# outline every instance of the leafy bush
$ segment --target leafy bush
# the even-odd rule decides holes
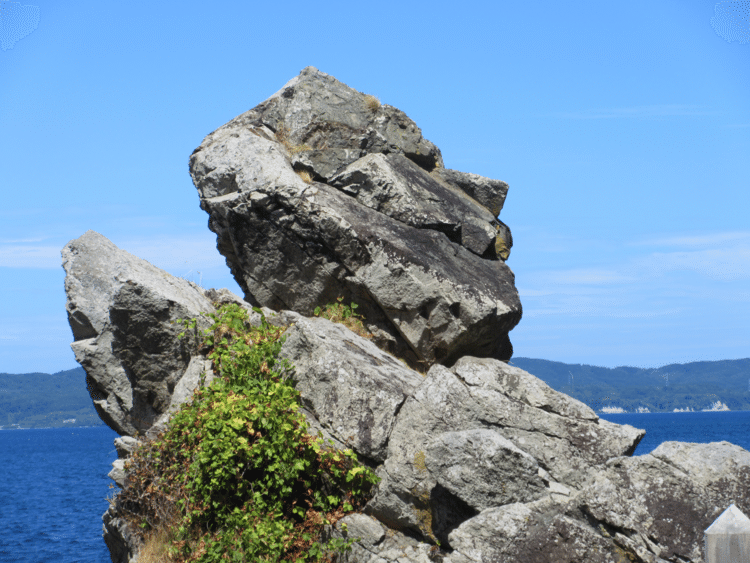
[[[250,326],[246,312],[237,304],[221,306],[210,329],[206,329],[202,345],[213,348],[209,355],[218,378],[209,386],[197,388],[191,401],[173,416],[167,428],[156,440],[140,445],[126,465],[129,481],[115,500],[121,511],[142,528],[144,541],[148,531],[154,537],[170,527],[170,560],[179,562],[270,561],[302,562],[328,560],[337,552],[348,550],[355,539],[318,542],[323,528],[364,505],[373,486],[379,480],[372,470],[359,464],[352,450],[339,451],[323,443],[321,435],[309,436],[305,418],[299,411],[299,393],[286,375],[291,366],[278,358],[284,329],[269,325],[263,316],[259,327]],[[196,321],[180,321],[195,329]]]

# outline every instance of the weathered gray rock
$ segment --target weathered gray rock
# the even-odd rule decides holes
[[[251,305],[267,305],[262,312],[270,322],[286,328],[282,355],[295,364],[292,372],[310,428],[341,447],[350,447],[383,478],[363,514],[349,514],[323,534],[362,539],[341,561],[364,563],[487,563],[491,562],[702,563],[702,532],[731,504],[750,514],[750,452],[729,443],[693,444],[666,442],[649,455],[631,457],[645,431],[604,421],[583,403],[553,390],[531,374],[497,360],[510,357],[509,331],[519,320],[521,311],[511,272],[503,262],[512,243],[509,229],[497,219],[507,191],[505,183],[443,169],[440,153],[401,111],[379,105],[310,67],[269,100],[209,135],[191,159],[191,171],[221,250],[245,294],[246,301],[225,290],[203,290],[121,250],[92,230],[63,248],[68,317],[74,337],[73,350],[87,373],[87,383],[98,414],[123,437],[114,442],[119,455],[110,475],[122,488],[130,485],[124,462],[141,440],[155,438],[198,386],[215,378],[211,363],[195,345],[199,332],[213,323],[200,313],[214,313],[220,304],[237,303],[248,311],[251,325],[262,321]],[[104,538],[114,563],[135,563],[140,545],[136,531],[116,501],[103,516]],[[372,342],[324,319],[304,317],[315,307],[341,296],[359,303],[375,336]],[[424,377],[372,344],[405,353],[410,363],[435,364]],[[192,338],[180,340],[177,318],[200,319]],[[297,172],[309,172],[316,181],[308,184]]]
[[[454,432],[445,432],[434,439],[425,452],[425,468],[434,476],[437,483],[457,498],[478,511],[493,507],[540,497],[547,493],[545,484],[539,473],[539,466],[535,459],[494,430],[481,428]]]
[[[689,562],[706,563],[702,553],[703,533],[724,510],[733,503],[744,512],[750,508],[750,452],[727,442],[704,444],[665,442],[650,454],[634,457],[616,457],[588,472],[589,483],[566,502],[553,502],[550,498],[527,504],[517,503],[489,509],[462,524],[450,534],[450,543],[454,550],[449,559],[450,563],[472,563],[482,561],[524,561],[530,563],[545,563],[549,561],[584,561],[595,563],[630,561],[641,563]]]
[[[118,456],[109,475],[121,489],[129,485],[125,464],[141,439],[153,439],[166,429],[169,420],[201,384],[208,385],[215,377],[211,361],[193,350],[203,329],[213,323],[200,314],[216,313],[216,307],[229,303],[239,304],[248,311],[250,325],[259,326],[262,317],[246,302],[225,289],[205,291],[184,280],[177,279],[117,247],[100,234],[89,231],[63,248],[68,315],[75,340],[72,346],[87,374],[87,382],[95,405],[102,419],[123,436],[115,440]],[[307,318],[290,311],[274,312],[267,308],[262,311],[270,323],[288,328],[281,354],[294,362],[295,371],[290,373],[303,395],[301,412],[307,417],[311,433],[320,431],[338,447],[352,447],[368,464],[382,463],[397,412],[414,389],[423,382],[423,376],[344,327],[322,318]],[[104,538],[115,563],[134,561],[141,546],[132,523],[111,506],[104,516]],[[172,323],[177,318],[205,319],[186,341],[177,338],[184,325]],[[149,417],[138,417],[136,413],[149,412]]]
[[[586,405],[553,390],[525,371],[492,359],[463,357],[449,369],[438,365],[422,377],[351,331],[324,319],[266,310],[268,320],[288,328],[281,354],[295,362],[293,372],[312,433],[320,430],[340,447],[351,447],[384,478],[364,514],[352,514],[339,521],[331,532],[334,536],[363,538],[342,561],[364,563],[524,561],[531,563],[563,561],[660,563],[675,562],[705,563],[700,554],[702,533],[729,504],[750,512],[750,452],[728,443],[701,444],[665,443],[649,455],[629,458],[644,432],[601,420]],[[168,335],[173,315],[137,314],[156,310],[153,300],[123,299],[122,292],[137,287],[144,296],[156,296],[172,287],[166,274],[127,255],[91,231],[67,247],[66,280],[72,328],[91,327],[87,352],[103,359],[112,341],[126,341],[137,350],[150,335]],[[104,538],[115,563],[135,563],[140,545],[134,527],[114,505],[103,516]],[[165,404],[169,406],[144,433],[153,437],[199,381],[200,366],[208,377],[211,363],[194,354],[179,378],[163,364],[161,376],[176,382]],[[245,301],[225,290],[202,292],[189,284],[172,293],[174,303],[195,303],[186,317],[213,311],[213,304],[236,303],[246,308],[254,325],[261,320]],[[123,487],[129,485],[123,463],[139,442],[126,435],[116,441],[119,458],[110,475]],[[109,388],[105,375],[122,366],[122,359],[111,353],[108,363],[87,363],[87,376]],[[123,271],[111,275],[120,287],[104,284],[116,264],[130,263],[138,277]],[[141,321],[113,325],[112,317]],[[95,306],[81,296],[99,299]],[[123,396],[132,395],[137,382]]]
[[[103,538],[109,551],[112,563],[134,563],[137,559],[136,555],[142,544],[137,535],[135,527],[125,519],[119,516],[117,511],[114,506],[110,506],[103,516]]]
[[[337,522],[331,532],[331,537],[345,539],[359,539],[353,544],[350,552],[339,555],[338,563],[431,563],[442,560],[436,556],[442,552],[434,545],[423,542],[395,530],[388,528],[377,520],[367,515],[355,513],[348,515]]]
[[[378,471],[382,480],[366,511],[392,527],[408,528],[447,544],[450,531],[489,506],[520,502],[531,502],[546,494],[565,493],[584,486],[586,470],[613,457],[632,454],[645,432],[626,425],[618,425],[602,420],[586,405],[552,389],[531,374],[497,360],[463,357],[450,369],[438,365],[431,368],[422,384],[401,408],[388,445],[388,457]],[[492,480],[487,483],[482,479],[490,476]]]
[[[444,563],[523,562],[528,563],[568,562],[605,563],[707,563],[703,552],[703,533],[726,508],[734,503],[742,512],[750,509],[750,452],[727,442],[704,444],[665,442],[650,454],[634,457],[616,457],[587,471],[587,485],[569,495],[549,494],[530,502],[516,502],[486,509],[464,522],[449,534],[449,544],[437,547],[385,526],[375,518],[354,514],[343,518],[334,526],[333,537],[362,538],[342,560],[346,562],[380,563],[440,561]]]
[[[192,360],[187,341],[177,338],[184,325],[169,323],[175,319],[198,317],[200,312],[215,310],[198,285],[170,275],[145,261],[119,249],[107,239],[94,231],[89,231],[69,243],[62,250],[68,317],[75,341],[71,345],[77,360],[86,371],[88,388],[98,414],[107,425],[121,435],[133,436],[137,433],[145,433],[171,405],[175,391]],[[200,319],[198,330],[210,327],[211,320]]]
[[[114,444],[119,458],[112,463],[113,469],[109,472],[108,477],[112,479],[120,488],[124,488],[127,483],[127,475],[124,466],[126,459],[131,456],[139,443],[138,439],[128,436],[122,436],[114,440]]]
[[[374,153],[365,156],[351,164],[332,177],[329,183],[355,199],[361,204],[380,212],[405,224],[420,229],[430,229],[442,232],[452,241],[463,246],[479,256],[495,258],[495,241],[499,224],[489,211],[464,194],[456,193],[431,177],[428,173],[401,154],[389,154]]]
[[[430,173],[445,182],[460,189],[489,210],[494,218],[501,214],[508,191],[508,184],[504,182],[490,179],[474,174],[437,167]]]
[[[353,448],[356,453],[378,463],[384,462],[389,437],[397,414],[406,399],[423,381],[423,377],[378,348],[369,341],[358,336],[345,327],[322,318],[301,319],[285,333],[286,339],[280,355],[290,360],[295,367],[296,388],[301,392],[301,402],[313,430],[320,429],[338,445]]]
[[[522,316],[512,271],[503,262],[512,244],[509,231],[485,205],[500,208],[507,185],[476,176],[448,173],[427,174],[443,167],[439,151],[402,112],[387,105],[371,110],[365,96],[310,66],[269,99],[209,134],[191,156],[190,170],[201,199],[201,207],[210,214],[209,226],[217,235],[217,245],[249,303],[311,315],[314,309],[341,297],[358,303],[376,343],[414,365],[450,364],[464,354],[508,360],[513,353],[508,334]],[[308,184],[297,172],[309,173],[315,181]]]

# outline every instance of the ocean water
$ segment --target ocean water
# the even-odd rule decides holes
[[[112,496],[111,481],[107,476],[117,455],[112,442],[118,435],[107,427],[51,429],[0,430],[0,563],[110,563],[110,557],[102,536],[102,516],[109,506],[104,497]],[[620,424],[628,424],[648,431],[633,455],[642,455],[652,452],[661,442],[674,440],[705,443],[725,440],[750,450],[750,411],[728,412],[711,412],[622,414],[600,414],[600,418]]]
[[[750,411],[703,411],[697,412],[649,413],[598,413],[599,418],[618,424],[626,424],[646,430],[646,434],[637,447],[633,455],[636,456],[648,454],[665,441],[675,441],[705,443],[727,441],[750,451]]]
[[[110,563],[110,556],[102,537],[102,516],[109,506],[104,497],[112,496],[116,489],[109,489],[110,480],[107,475],[117,454],[112,441],[119,435],[107,427],[11,430],[0,430],[0,563]]]

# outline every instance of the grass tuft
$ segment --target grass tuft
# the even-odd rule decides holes
[[[299,170],[295,171],[300,178],[306,183],[308,184],[312,184],[313,182],[313,178],[309,171],[302,170]]]
[[[371,339],[372,335],[365,327],[362,322],[363,317],[354,311],[359,306],[355,303],[346,306],[343,302],[343,296],[338,298],[336,303],[328,304],[322,308],[316,307],[313,314],[317,317],[322,317],[334,322],[342,324],[360,336]]]
[[[312,150],[312,148],[306,144],[293,144],[289,138],[289,129],[281,124],[275,134],[277,139],[282,144],[290,156],[299,152]]]
[[[367,94],[369,95],[365,95],[365,104],[369,110],[375,112],[382,106],[380,101],[377,97]]]

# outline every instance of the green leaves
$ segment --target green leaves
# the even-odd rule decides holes
[[[171,419],[167,432],[153,447],[159,448],[148,468],[162,473],[164,482],[172,485],[181,520],[174,528],[179,541],[174,544],[183,557],[202,562],[247,561],[318,561],[329,552],[349,549],[353,540],[331,540],[323,546],[314,540],[335,514],[350,512],[363,505],[378,478],[371,470],[361,465],[351,450],[339,451],[323,443],[322,436],[315,437],[308,435],[306,420],[299,410],[299,393],[284,376],[291,367],[287,361],[279,359],[283,329],[269,325],[259,308],[252,309],[261,315],[260,327],[251,327],[245,309],[230,303],[209,316],[215,321],[195,347],[209,346],[215,373],[221,375],[210,386],[199,388],[188,403]],[[356,304],[344,305],[339,297],[333,317],[359,321],[355,312]],[[136,505],[150,481],[145,479],[130,493]],[[205,540],[203,553],[187,540],[196,533]],[[195,330],[196,320],[180,321]],[[317,308],[316,314],[330,314]]]
[[[343,303],[343,296],[337,298],[337,302],[327,304],[324,308],[316,307],[313,315],[325,318],[334,322],[341,323],[354,332],[359,335],[370,339],[372,336],[362,323],[363,318],[354,311],[359,306],[353,302],[348,306]]]

